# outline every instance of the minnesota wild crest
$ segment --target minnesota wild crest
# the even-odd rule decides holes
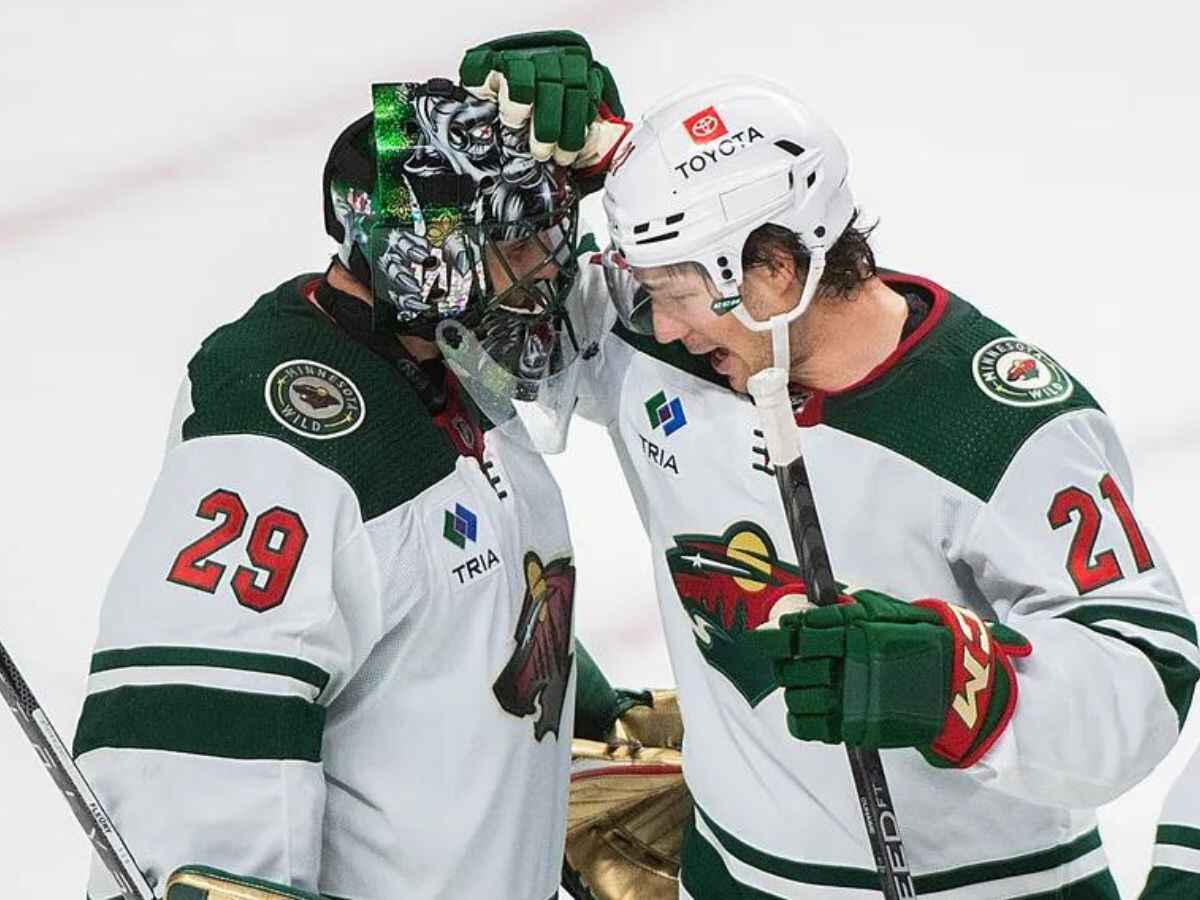
[[[698,648],[708,663],[724,675],[754,707],[777,687],[770,661],[745,643],[744,635],[765,624],[777,625],[779,616],[806,608],[805,586],[797,568],[779,561],[769,535],[756,523],[741,521],[731,526],[721,535],[676,535],[674,547],[666,551],[666,559],[680,600],[691,621]]]
[[[575,570],[568,556],[543,564],[537,553],[531,551],[525,554],[524,565],[526,589],[515,633],[516,649],[493,685],[494,694],[505,711],[521,718],[538,713],[534,725],[534,736],[539,742],[548,731],[558,737],[563,703],[573,663],[572,642],[572,623]]]

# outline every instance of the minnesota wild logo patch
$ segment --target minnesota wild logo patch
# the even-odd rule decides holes
[[[707,662],[726,677],[753,707],[778,686],[769,659],[743,641],[746,634],[764,625],[776,627],[780,616],[808,608],[805,586],[798,569],[779,560],[769,536],[759,525],[741,520],[728,528],[722,535],[676,535],[674,547],[666,551],[666,558],[679,598],[691,622],[698,649]]]
[[[562,709],[573,663],[572,623],[575,581],[575,569],[569,557],[556,558],[544,563],[536,552],[528,551],[523,559],[526,588],[514,636],[515,649],[493,685],[493,693],[505,711],[517,717],[534,716],[534,739],[540,742],[547,732],[559,736]]]
[[[975,382],[986,395],[1000,403],[1020,407],[1036,407],[1062,402],[1068,399],[1074,391],[1074,384],[1068,373],[1051,357],[1036,346],[1011,337],[1005,337],[990,341],[976,352],[971,366]]]
[[[273,417],[291,431],[313,439],[333,439],[353,432],[365,419],[365,403],[361,392],[349,378],[331,367],[309,360],[296,359],[280,364],[268,376],[265,387],[266,403]]]

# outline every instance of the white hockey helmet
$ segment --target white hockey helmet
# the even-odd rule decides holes
[[[679,92],[648,112],[616,155],[606,180],[604,199],[612,244],[604,259],[611,292],[625,325],[645,331],[649,301],[629,270],[696,261],[708,273],[722,298],[713,303],[716,312],[732,311],[743,325],[754,331],[772,331],[775,366],[788,369],[788,327],[811,302],[823,271],[825,254],[852,221],[855,206],[847,183],[848,157],[840,138],[818,117],[782,87],[755,77],[741,77]],[[793,230],[810,255],[806,284],[795,307],[766,321],[757,321],[741,303],[742,251],[750,232],[770,222]]]

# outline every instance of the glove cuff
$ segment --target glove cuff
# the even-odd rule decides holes
[[[1030,655],[1033,647],[1020,635],[1006,626],[995,635],[987,624],[970,610],[944,601],[928,599],[913,604],[934,611],[953,637],[949,698],[942,730],[928,747],[919,748],[927,760],[937,767],[967,768],[978,762],[1000,737],[1014,714],[1019,693],[1017,675],[1010,657]]]

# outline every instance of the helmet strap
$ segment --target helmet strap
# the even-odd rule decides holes
[[[316,289],[314,297],[317,303],[351,339],[365,346],[397,369],[419,397],[431,414],[436,414],[446,407],[446,391],[444,380],[435,380],[395,335],[383,334],[373,329],[372,308],[361,299],[334,287],[323,277]]]
[[[825,247],[816,247],[811,250],[809,263],[801,295],[795,306],[786,312],[777,314],[764,321],[754,319],[742,302],[733,308],[734,315],[744,327],[756,332],[771,331],[773,366],[786,372],[790,370],[790,325],[800,317],[812,303],[825,267]]]

